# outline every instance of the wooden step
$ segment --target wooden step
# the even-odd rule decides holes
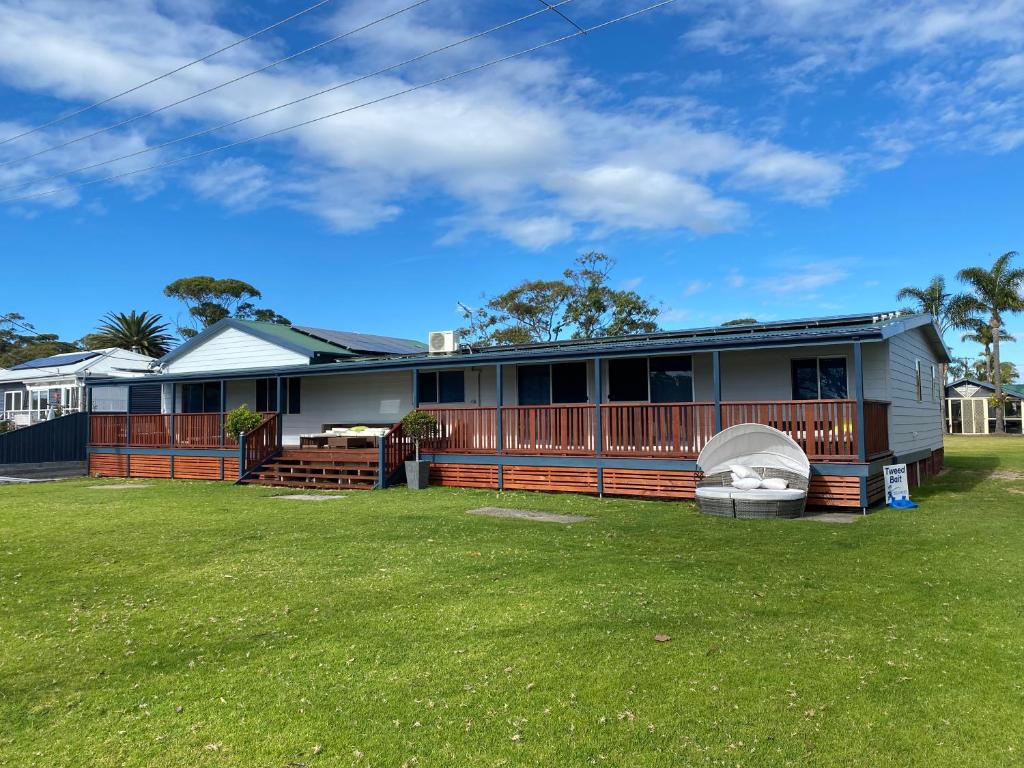
[[[354,483],[350,484],[328,483],[310,483],[297,481],[245,479],[240,484],[251,485],[257,485],[267,487],[280,487],[306,489],[327,490],[371,490],[376,487],[374,483]]]

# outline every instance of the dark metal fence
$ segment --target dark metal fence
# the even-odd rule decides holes
[[[39,423],[35,425],[0,434],[0,465],[11,464],[76,461],[85,461],[88,426],[88,413],[75,413]]]

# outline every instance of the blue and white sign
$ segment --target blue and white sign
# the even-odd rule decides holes
[[[891,505],[895,499],[910,499],[907,469],[906,463],[884,466],[885,493],[886,495],[886,504]]]

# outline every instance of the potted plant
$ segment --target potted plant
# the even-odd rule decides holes
[[[402,420],[403,431],[405,436],[413,440],[415,447],[415,459],[405,463],[407,485],[410,489],[419,490],[426,488],[429,483],[429,474],[430,462],[420,460],[420,444],[423,439],[433,437],[436,433],[438,426],[437,420],[431,414],[421,411],[411,411]]]

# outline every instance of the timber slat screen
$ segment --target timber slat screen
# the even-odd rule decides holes
[[[695,459],[708,440],[715,434],[715,404],[705,403],[643,403],[602,405],[602,455],[615,457]],[[853,400],[818,400],[814,401],[733,401],[721,403],[722,429],[742,423],[759,423],[779,429],[793,438],[812,460],[824,462],[858,462],[857,403]],[[538,455],[585,456],[596,455],[596,417],[594,405],[558,405],[550,406],[510,406],[502,408],[503,452],[510,455]],[[424,452],[439,454],[496,454],[497,439],[497,408],[427,408],[439,421],[439,438],[423,442]],[[865,401],[865,446],[868,458],[888,454],[888,402]]]
[[[172,435],[171,414],[115,414],[91,414],[90,419],[90,445],[101,447],[167,447],[193,449],[237,448],[239,442],[232,436],[224,433],[222,442],[222,415],[217,413],[203,414],[174,414]],[[262,413],[265,418],[276,414]]]
[[[245,469],[246,473],[261,464],[281,448],[278,438],[278,417],[276,413],[265,417],[260,425],[244,435],[245,439]]]
[[[595,451],[595,410],[593,406],[560,406],[528,406],[508,407],[502,408],[503,436],[503,449],[505,453],[523,455],[593,455]]]
[[[0,434],[0,464],[16,464],[80,461],[86,460],[86,434],[89,417],[84,413],[77,413],[56,418],[27,427]]]
[[[889,403],[881,401],[864,401],[865,435],[864,439],[867,459],[888,454],[890,452],[888,426]]]
[[[715,408],[713,403],[686,403],[682,404],[638,404],[602,406],[603,452],[610,456],[630,456],[639,454],[644,456],[695,459],[705,444],[715,433]]]

